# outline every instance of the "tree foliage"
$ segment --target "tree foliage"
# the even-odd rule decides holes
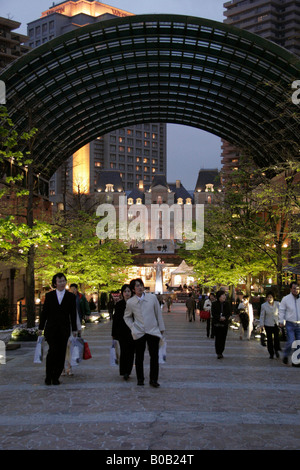
[[[283,268],[288,256],[292,241],[299,242],[299,166],[296,161],[288,160],[280,164],[261,169],[256,167],[251,157],[248,155],[240,160],[240,168],[232,172],[229,177],[225,180],[222,194],[213,205],[206,207],[205,214],[205,241],[203,249],[198,252],[189,252],[185,255],[188,262],[192,263],[201,283],[207,285],[222,284],[229,285],[246,284],[248,292],[252,278],[259,277],[261,273],[276,278],[279,294],[282,289]]]

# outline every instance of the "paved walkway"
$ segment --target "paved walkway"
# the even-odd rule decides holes
[[[93,358],[78,365],[73,377],[62,377],[60,386],[44,386],[44,364],[33,364],[34,343],[22,343],[21,348],[13,351],[7,351],[7,363],[0,365],[0,388],[1,404],[0,427],[0,449],[5,450],[129,450],[173,451],[180,450],[280,450],[284,449],[295,450],[300,448],[300,372],[298,368],[283,365],[281,360],[276,359],[270,360],[267,350],[257,340],[240,341],[237,331],[229,331],[223,360],[217,360],[214,350],[214,340],[206,338],[205,323],[197,321],[192,323],[185,321],[185,307],[175,303],[171,313],[164,312],[167,335],[167,362],[160,366],[159,389],[152,389],[145,380],[145,387],[136,386],[135,372],[127,383],[118,375],[118,367],[110,367],[109,350],[111,342],[111,326],[110,322],[86,326],[83,336],[88,340]],[[149,355],[145,354],[145,370],[148,375]]]

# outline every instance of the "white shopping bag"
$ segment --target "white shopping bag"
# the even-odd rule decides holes
[[[42,363],[43,358],[44,340],[44,336],[39,336],[37,340],[37,341],[34,354],[34,363]]]
[[[113,340],[112,343],[110,350],[110,365],[113,366],[117,366],[118,364],[118,362],[116,350],[116,340]]]
[[[166,363],[166,354],[167,342],[165,338],[163,336],[160,341],[159,348],[159,363],[162,364]]]
[[[77,337],[71,337],[70,340],[70,364],[72,367],[77,365],[82,361],[83,357],[84,343],[82,339]]]

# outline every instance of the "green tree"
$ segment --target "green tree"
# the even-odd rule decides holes
[[[241,160],[240,168],[232,173],[225,181],[223,195],[219,202],[206,209],[205,217],[205,243],[202,250],[195,253],[191,252],[187,254],[187,260],[193,264],[196,271],[206,278],[208,283],[223,284],[233,284],[240,283],[242,278],[246,284],[248,293],[250,289],[251,278],[264,272],[276,277],[279,296],[282,291],[282,279],[283,267],[288,255],[288,248],[291,240],[299,241],[299,165],[292,160],[262,169],[258,169],[251,158],[248,156]]]
[[[91,292],[102,290],[107,292],[120,288],[126,277],[126,267],[131,264],[132,258],[125,243],[115,240],[103,242],[97,238],[96,229],[98,218],[93,214],[81,210],[57,213],[53,225],[53,240],[37,250],[36,265],[37,278],[50,280],[57,271],[65,272],[69,282],[74,282],[80,285],[83,289]]]

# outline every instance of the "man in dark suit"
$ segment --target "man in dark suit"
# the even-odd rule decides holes
[[[67,280],[63,273],[57,273],[52,280],[52,287],[56,289],[46,294],[42,312],[40,316],[39,331],[40,336],[43,330],[45,338],[49,346],[46,362],[46,377],[45,381],[46,385],[58,385],[60,376],[63,370],[64,366],[67,343],[72,331],[75,337],[77,329],[76,320],[76,298],[74,294],[69,292],[65,289]]]

